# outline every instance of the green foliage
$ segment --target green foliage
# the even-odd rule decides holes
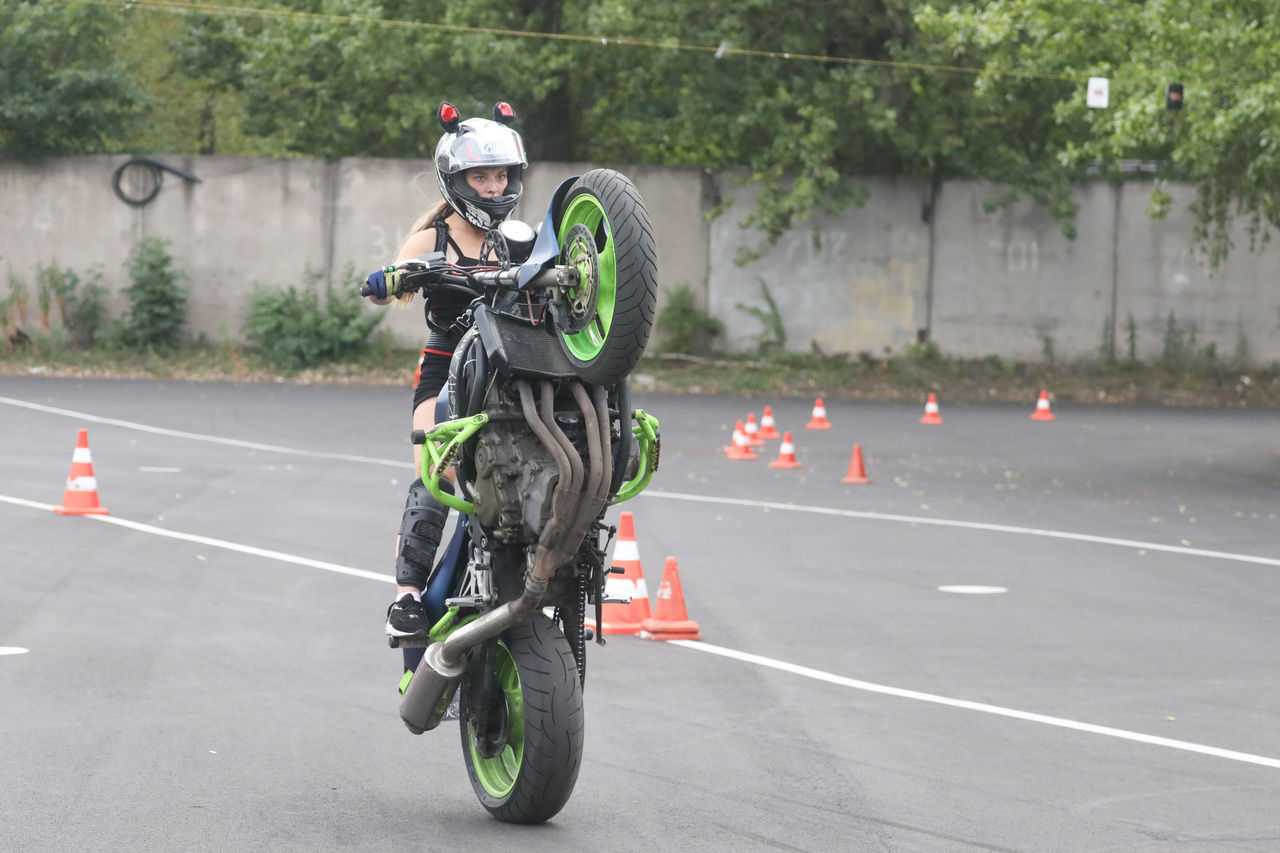
[[[123,290],[130,303],[124,330],[124,345],[137,349],[151,349],[163,351],[179,343],[182,328],[185,323],[185,307],[187,295],[179,283],[186,278],[185,273],[174,268],[174,261],[168,251],[169,241],[155,237],[144,237],[135,245],[126,264],[132,283]]]
[[[468,115],[486,115],[498,98],[513,102],[532,159],[730,169],[760,189],[756,205],[739,220],[772,242],[785,231],[865,198],[855,179],[865,174],[984,178],[1005,187],[992,206],[1029,196],[1056,216],[1066,234],[1075,235],[1073,182],[1091,173],[1125,179],[1124,163],[1138,160],[1159,164],[1149,213],[1163,217],[1173,204],[1165,179],[1194,184],[1197,231],[1216,263],[1231,247],[1228,227],[1240,216],[1258,244],[1280,223],[1280,66],[1273,61],[1280,7],[1271,0],[1172,0],[1100,4],[1078,0],[750,0],[654,0],[648,3],[468,0],[427,4],[417,0],[260,0],[251,11],[135,6],[126,15],[99,5],[6,3],[0,7],[0,153],[72,153],[133,147],[237,155],[425,157],[439,136],[434,110],[446,98]],[[1087,109],[1083,91],[1089,75],[1112,80],[1110,109]],[[1165,111],[1163,87],[1174,80],[1186,85],[1185,109]],[[131,135],[124,129],[145,102],[147,120]],[[111,35],[120,46],[115,56],[105,47]]]
[[[108,291],[101,283],[102,274],[100,269],[91,270],[88,282],[80,289],[80,278],[69,269],[63,272],[67,278],[66,295],[59,299],[64,327],[73,344],[79,347],[89,347],[98,341],[107,321],[106,302]]]
[[[766,304],[766,308],[736,302],[736,308],[749,314],[761,322],[763,328],[756,338],[758,352],[765,353],[786,351],[786,331],[776,303],[765,281],[761,278],[757,278],[760,284],[762,296]]]
[[[1280,199],[1273,190],[1280,181],[1280,145],[1275,144],[1280,121],[1280,68],[1274,61],[1274,34],[1280,26],[1280,6],[1269,0],[1178,0],[1107,4],[1103,14],[1096,3],[1068,0],[987,0],[921,10],[917,18],[922,30],[921,43],[983,66],[984,72],[973,80],[971,103],[976,105],[993,95],[1002,96],[1004,111],[991,111],[988,119],[956,130],[972,147],[1003,151],[1006,139],[1019,140],[1020,161],[1033,172],[1003,175],[1017,190],[1062,195],[1090,166],[1120,178],[1124,161],[1155,161],[1160,176],[1191,182],[1196,188],[1197,236],[1207,244],[1212,262],[1218,262],[1232,246],[1227,231],[1235,215],[1247,222],[1255,243],[1266,241],[1268,229],[1280,226]],[[1111,79],[1111,106],[1090,110],[1085,103],[1085,79],[1092,75]],[[1171,81],[1185,84],[1185,107],[1178,111],[1165,110],[1164,89]],[[1159,183],[1152,192],[1152,215],[1163,216],[1172,200]],[[999,172],[981,169],[982,176],[1000,177]],[[1034,117],[1030,136],[1024,121]],[[1008,75],[1050,75],[1044,79]]]
[[[931,340],[909,344],[906,349],[906,355],[909,360],[930,363],[936,363],[942,361],[942,355],[935,341]]]
[[[0,154],[27,158],[114,150],[137,116],[141,101],[140,93],[113,53],[113,43],[123,39],[124,24],[118,11],[104,6],[16,2],[10,0],[0,5]]]
[[[369,350],[371,335],[385,314],[365,310],[364,302],[348,288],[334,288],[331,282],[326,282],[323,303],[319,291],[319,278],[308,269],[309,282],[302,288],[259,287],[251,297],[249,314],[244,326],[245,336],[269,364],[278,369],[293,372],[322,364],[360,356]],[[348,268],[341,280],[355,280],[354,268]]]
[[[26,278],[9,268],[8,275],[9,294],[5,304],[5,318],[6,328],[11,328],[15,331],[24,329],[27,324],[27,306],[29,298],[29,288]]]
[[[1105,365],[1114,365],[1116,361],[1115,318],[1109,314],[1104,321],[1099,352],[1100,362]]]
[[[683,283],[668,295],[665,305],[656,320],[656,326],[663,340],[660,352],[694,354],[710,351],[712,339],[723,333],[724,323],[698,307],[695,295],[687,284]]]

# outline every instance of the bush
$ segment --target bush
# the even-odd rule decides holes
[[[370,349],[370,337],[385,315],[363,310],[363,301],[349,287],[335,290],[331,282],[326,282],[323,304],[320,296],[318,277],[308,270],[310,280],[304,288],[259,287],[250,298],[250,312],[243,328],[246,338],[272,367],[290,372],[363,355]],[[354,269],[344,272],[344,281],[355,279]]]
[[[657,317],[657,327],[663,335],[662,352],[690,354],[705,352],[711,348],[711,339],[723,333],[724,325],[721,321],[710,316],[697,306],[695,297],[688,285],[683,284],[671,292],[664,307]]]
[[[169,350],[181,341],[180,334],[185,321],[186,291],[179,286],[179,282],[186,278],[185,274],[173,268],[173,260],[168,251],[169,241],[154,237],[144,237],[135,246],[126,265],[133,284],[123,290],[131,303],[124,329],[124,344],[133,349]]]

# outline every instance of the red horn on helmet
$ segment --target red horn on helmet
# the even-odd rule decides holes
[[[458,129],[460,121],[460,115],[456,107],[447,102],[442,102],[438,111],[438,119],[443,129],[449,133],[455,133]]]
[[[494,120],[504,125],[509,125],[515,120],[515,111],[509,103],[505,102],[499,102],[494,106],[493,113]]]

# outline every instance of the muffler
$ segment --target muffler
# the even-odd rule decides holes
[[[551,517],[543,529],[522,596],[490,611],[454,631],[445,641],[429,644],[401,700],[400,715],[407,728],[416,735],[434,729],[442,720],[466,668],[466,653],[482,643],[497,636],[535,612],[556,569],[572,558],[588,527],[607,502],[607,491],[611,478],[611,461],[602,449],[608,446],[608,417],[600,396],[593,403],[579,386],[573,389],[590,427],[589,471],[583,472],[560,444],[573,448],[555,422],[548,398],[540,418],[535,411],[533,396],[527,381],[518,383],[524,415],[531,428],[556,459],[562,482],[572,484],[568,490],[558,488]],[[547,384],[543,384],[544,398],[549,396]]]

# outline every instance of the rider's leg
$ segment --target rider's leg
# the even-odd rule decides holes
[[[388,610],[385,632],[393,636],[407,636],[423,632],[429,628],[421,603],[421,595],[426,586],[447,518],[448,508],[432,495],[419,477],[410,485],[397,544],[395,600]],[[436,400],[434,396],[416,404],[413,415],[413,429],[428,430],[434,425]],[[421,447],[414,444],[415,473],[420,471]],[[441,478],[441,488],[452,493],[449,480]]]

